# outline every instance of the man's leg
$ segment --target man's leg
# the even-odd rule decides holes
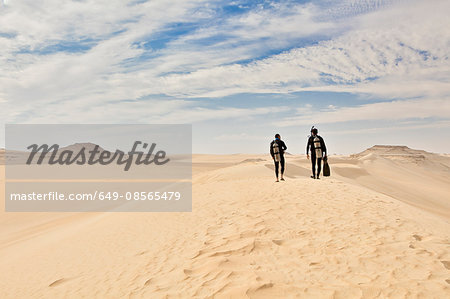
[[[275,172],[277,180],[278,182],[278,174],[279,166],[279,162],[275,161],[274,160],[275,166]]]
[[[311,157],[312,168],[313,178],[315,178],[315,171],[316,161],[316,157],[317,156],[313,155]]]
[[[322,158],[318,158],[317,161],[318,166],[317,169],[317,177],[318,179],[321,171],[321,164]]]
[[[281,179],[284,180],[283,176],[285,167],[285,160],[283,155],[280,160],[281,168]]]

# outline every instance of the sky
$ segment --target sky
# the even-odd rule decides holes
[[[28,1],[0,0],[0,125],[13,124],[193,124],[193,153],[267,153],[274,133],[280,133],[292,154],[304,153],[311,126],[316,126],[327,144],[330,154],[347,154],[359,152],[376,144],[404,145],[437,153],[450,153],[450,7],[450,1],[439,0],[417,1],[396,0],[240,1],[161,0],[143,1],[87,0],[83,1],[39,0]],[[4,147],[4,129],[0,133],[0,147]]]

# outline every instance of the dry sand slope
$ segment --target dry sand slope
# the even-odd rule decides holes
[[[450,296],[450,228],[445,213],[438,214],[423,210],[373,190],[381,179],[367,170],[359,158],[335,158],[336,176],[318,181],[309,178],[309,167],[304,157],[288,156],[287,182],[275,183],[270,160],[265,156],[194,156],[193,213],[144,213],[36,214],[0,213],[0,293],[2,298],[56,297],[61,298],[183,297],[252,298],[445,298]],[[448,179],[449,173],[443,169],[441,175]],[[425,204],[414,198],[417,206]],[[445,194],[445,189],[436,192]]]

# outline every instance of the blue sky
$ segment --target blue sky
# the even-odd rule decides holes
[[[0,110],[1,124],[10,123],[193,123],[193,151],[201,153],[264,153],[274,133],[281,133],[292,153],[303,153],[309,129],[314,124],[328,144],[331,153],[354,153],[376,144],[399,144],[435,152],[450,152],[450,22],[447,16],[450,6],[449,1],[357,0],[331,1],[202,1],[198,0],[168,1],[161,0],[145,1],[39,1],[4,0],[0,5]]]

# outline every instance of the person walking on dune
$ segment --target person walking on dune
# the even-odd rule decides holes
[[[284,153],[287,148],[285,144],[281,139],[280,135],[276,133],[275,137],[275,141],[274,139],[270,144],[270,153],[274,161],[275,166],[276,182],[279,182],[278,175],[279,177],[279,167],[281,164],[281,180],[284,181],[284,177],[283,177],[285,165]]]
[[[311,178],[315,179],[319,179],[320,174],[321,170],[321,163],[323,158],[327,156],[327,150],[324,141],[322,137],[318,135],[318,129],[313,126],[311,129],[311,135],[308,139],[306,151],[307,157],[309,160],[309,151],[311,151],[312,174]],[[317,163],[317,176],[316,173],[316,161]]]

